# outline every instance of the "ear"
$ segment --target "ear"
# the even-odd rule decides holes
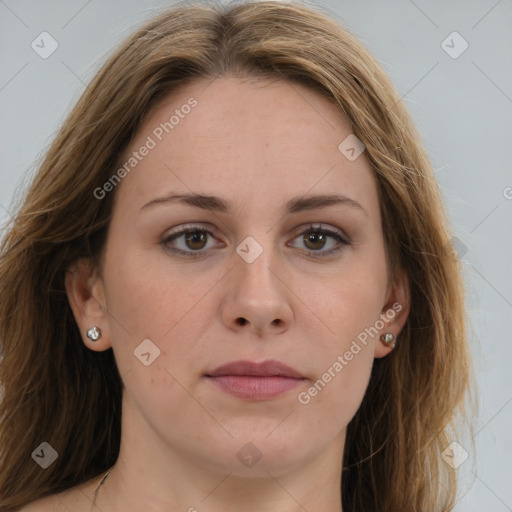
[[[103,282],[97,270],[93,265],[90,259],[84,258],[77,261],[67,269],[65,279],[65,285],[69,302],[84,343],[88,348],[94,351],[102,351],[106,350],[112,346],[110,338],[108,317],[104,292]],[[96,325],[101,331],[101,335],[99,339],[95,341],[88,338],[86,334],[88,330]]]
[[[390,333],[394,335],[398,347],[400,340],[399,335],[403,328],[409,314],[410,308],[410,293],[409,280],[406,271],[400,268],[393,283],[389,286],[381,313],[380,317],[384,325],[379,331],[377,340],[374,351],[374,357],[379,358],[383,357],[390,353],[393,349],[384,343],[380,338],[382,334]]]

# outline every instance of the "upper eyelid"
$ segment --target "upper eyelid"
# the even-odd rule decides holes
[[[216,227],[207,222],[203,223],[200,222],[196,223],[183,224],[171,229],[174,231],[168,230],[166,231],[163,236],[165,238],[185,232],[195,230],[209,232],[213,234],[219,230]],[[312,223],[305,223],[293,230],[294,233],[300,233],[306,230],[312,230],[316,229],[321,230],[333,231],[345,238],[348,239],[348,236],[344,230],[328,224],[320,222],[316,222]]]

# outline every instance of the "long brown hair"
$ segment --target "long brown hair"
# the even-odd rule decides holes
[[[222,7],[199,4],[178,5],[158,14],[127,39],[101,68],[64,123],[8,227],[0,251],[0,381],[2,388],[0,411],[0,509],[11,512],[35,499],[71,488],[101,474],[115,463],[119,452],[122,384],[111,350],[96,353],[85,348],[68,302],[64,284],[65,271],[81,256],[97,261],[105,240],[115,192],[98,201],[92,193],[113,175],[122,155],[142,123],[158,102],[181,86],[197,78],[214,78],[228,72],[241,76],[271,76],[306,85],[329,99],[346,117],[354,133],[366,146],[365,155],[377,180],[386,247],[392,277],[400,267],[406,270],[410,285],[411,309],[396,350],[384,358],[375,360],[369,386],[359,410],[349,424],[343,461],[342,496],[344,511],[416,512],[449,511],[455,502],[457,473],[442,460],[441,453],[455,437],[467,410],[473,376],[466,327],[463,277],[451,243],[451,233],[434,173],[419,134],[391,81],[363,45],[330,15],[300,4],[264,1]],[[48,442],[58,453],[57,461],[43,471],[30,456],[42,442]]]

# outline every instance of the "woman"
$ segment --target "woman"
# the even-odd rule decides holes
[[[441,455],[457,437],[456,425],[470,388],[471,367],[466,334],[463,283],[450,241],[451,235],[433,170],[414,124],[387,76],[362,45],[327,15],[301,5],[257,1],[223,8],[200,5],[178,6],[161,13],[125,41],[96,76],[71,113],[51,147],[3,241],[0,274],[1,403],[0,506],[3,511],[235,510],[384,511],[449,511],[456,500],[456,474]]]

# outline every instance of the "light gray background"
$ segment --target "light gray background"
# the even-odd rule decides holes
[[[435,1],[417,0],[367,1],[325,0],[318,4],[330,9],[366,44],[390,75],[417,123],[436,170],[455,234],[459,254],[463,261],[468,292],[469,321],[473,327],[471,339],[481,401],[480,417],[475,420],[477,452],[457,469],[463,481],[457,511],[512,511],[512,462],[512,395],[510,322],[512,314],[512,163],[512,0]],[[70,0],[66,1],[0,0],[0,159],[0,221],[6,221],[12,208],[15,192],[34,171],[62,121],[105,57],[135,26],[173,2],[154,0]],[[43,31],[49,32],[58,43],[58,48],[48,59],[42,59],[31,47],[32,41]],[[455,60],[441,48],[442,41],[455,30],[469,43],[468,49]]]

